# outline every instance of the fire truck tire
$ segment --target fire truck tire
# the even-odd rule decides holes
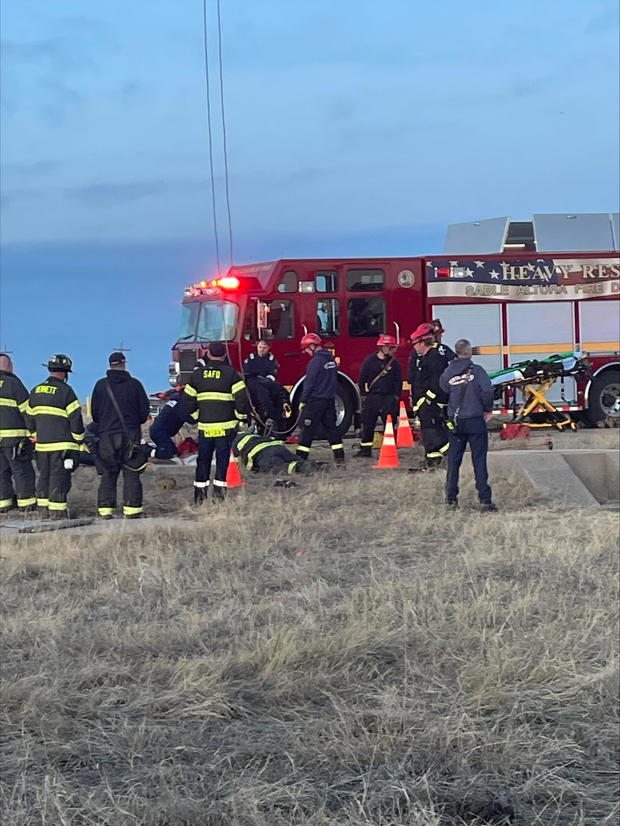
[[[588,399],[588,409],[587,413],[589,421],[595,426],[600,422],[608,422],[613,425],[620,425],[620,371],[608,369],[594,378],[590,387]]]

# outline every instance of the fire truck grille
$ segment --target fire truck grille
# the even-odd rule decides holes
[[[179,351],[179,364],[180,372],[192,372],[198,358],[198,352],[193,349],[188,350],[184,349]]]

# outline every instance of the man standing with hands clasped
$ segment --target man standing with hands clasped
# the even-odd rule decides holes
[[[477,490],[483,512],[498,510],[492,501],[492,492],[488,482],[487,458],[488,442],[487,422],[492,417],[493,399],[493,389],[488,376],[482,367],[471,362],[472,346],[468,340],[461,339],[455,344],[456,358],[450,362],[440,377],[440,387],[449,394],[448,411],[449,447],[446,486],[446,500],[449,507],[458,507],[458,485],[460,466],[468,443],[470,446]]]

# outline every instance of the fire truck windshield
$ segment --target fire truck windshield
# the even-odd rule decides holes
[[[228,341],[234,339],[236,332],[238,313],[238,308],[236,304],[229,302],[217,300],[186,303],[182,305],[182,318],[178,341]]]

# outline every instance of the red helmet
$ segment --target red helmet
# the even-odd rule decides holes
[[[300,345],[302,351],[309,347],[310,345],[314,345],[321,346],[322,342],[321,338],[315,333],[307,333],[301,338]]]
[[[417,343],[427,338],[433,338],[435,330],[433,324],[427,322],[419,325],[410,335],[410,339],[413,344]]]
[[[376,346],[379,347],[384,346],[393,347],[397,347],[398,345],[394,336],[383,334],[377,339]]]

